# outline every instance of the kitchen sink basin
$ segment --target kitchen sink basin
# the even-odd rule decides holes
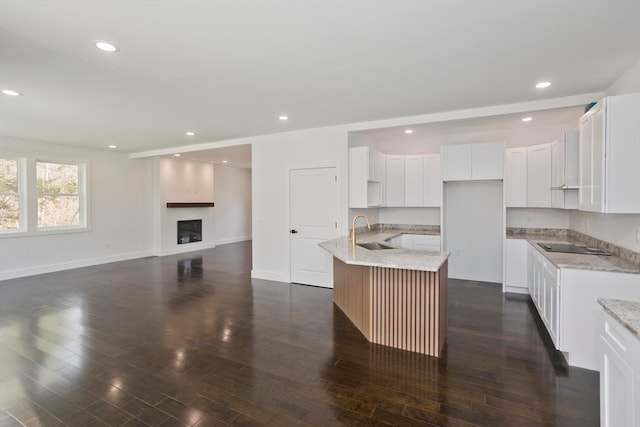
[[[356,245],[359,246],[369,250],[377,250],[396,249],[393,247],[389,246],[375,242],[372,242],[368,243],[360,243]]]

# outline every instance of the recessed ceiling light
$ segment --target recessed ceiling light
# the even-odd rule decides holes
[[[188,136],[195,136],[195,132],[191,131],[188,131],[184,133]]]
[[[548,87],[551,85],[551,82],[547,81],[545,81],[537,83],[535,87],[539,89],[547,88]]]
[[[404,130],[404,133],[407,134],[412,134],[413,132],[413,130],[411,129],[408,129]]]
[[[532,117],[525,117],[520,120],[523,122],[528,122],[532,121]]]
[[[117,147],[118,146],[111,144],[113,145],[109,145],[108,148],[112,149],[116,149]]]
[[[5,89],[1,91],[3,94],[10,96],[19,96],[22,94],[18,92],[13,90],[7,89]]]
[[[223,160],[222,163],[226,163],[224,164],[228,163],[228,160]]]
[[[289,119],[289,117],[285,115],[280,115],[278,118],[280,119],[278,120],[285,121]]]
[[[95,46],[99,49],[106,52],[115,52],[119,49],[116,46],[108,42],[100,41],[99,41],[95,43]]]
[[[178,153],[177,153],[172,155],[175,157],[179,157],[182,155]]]

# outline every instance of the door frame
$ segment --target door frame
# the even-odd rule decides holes
[[[285,202],[286,204],[285,208],[287,229],[286,230],[288,242],[287,249],[287,261],[289,266],[288,273],[288,280],[291,284],[292,271],[291,248],[291,240],[289,236],[291,228],[291,172],[295,170],[301,170],[327,168],[335,168],[336,172],[338,189],[335,202],[336,210],[337,214],[336,219],[338,223],[336,228],[337,232],[336,238],[343,234],[343,222],[345,201],[346,197],[344,189],[345,182],[343,181],[341,163],[340,161],[319,160],[321,161],[295,162],[288,164],[286,171],[286,186],[285,190],[287,195]]]

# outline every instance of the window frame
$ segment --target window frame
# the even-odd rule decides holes
[[[60,234],[67,234],[91,231],[90,174],[91,165],[89,160],[25,154],[9,153],[0,153],[1,158],[19,159],[22,163],[22,168],[19,164],[19,178],[20,228],[11,230],[0,230],[0,238],[29,237]],[[74,226],[38,227],[37,162],[78,166],[78,189],[80,212],[80,225]]]
[[[28,229],[28,223],[29,219],[26,204],[27,206],[26,176],[27,160],[25,156],[16,155],[11,153],[1,153],[0,158],[8,160],[12,160],[16,162],[17,182],[18,212],[18,219],[19,227],[15,229],[0,229],[0,237],[5,236],[14,236],[18,234],[25,233]]]
[[[35,229],[38,234],[42,234],[48,232],[78,230],[83,230],[88,228],[87,199],[86,183],[87,179],[87,162],[64,160],[38,157],[34,159],[34,183],[33,190],[35,202]],[[38,225],[38,199],[44,193],[38,193],[37,186],[37,164],[42,163],[77,166],[78,170],[78,183],[79,223],[78,225],[48,226],[42,227]]]

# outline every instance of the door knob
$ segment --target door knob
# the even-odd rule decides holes
[[[291,234],[296,234],[299,232],[297,230],[293,229],[289,232],[291,232]]]

